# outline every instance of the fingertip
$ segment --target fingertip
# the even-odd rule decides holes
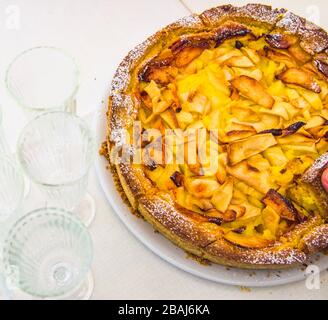
[[[326,191],[328,192],[328,167],[323,173],[322,177],[321,181],[322,179],[322,184]]]

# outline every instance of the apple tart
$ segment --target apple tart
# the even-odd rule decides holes
[[[328,195],[321,184],[321,176],[328,163],[328,36],[325,31],[304,19],[284,10],[262,5],[249,5],[242,7],[227,5],[214,8],[197,15],[190,16],[168,26],[154,35],[130,52],[120,65],[113,79],[109,102],[107,143],[102,151],[108,158],[133,209],[162,234],[187,252],[215,263],[243,268],[272,269],[291,267],[304,263],[315,253],[328,247]],[[192,140],[196,153],[191,162],[185,132],[194,132]],[[133,145],[136,123],[140,130],[141,144]],[[178,146],[169,143],[171,138],[183,137]],[[115,161],[125,152],[129,161]],[[200,160],[200,150],[208,157]],[[132,161],[138,153],[142,161]],[[167,159],[168,148],[172,157]]]

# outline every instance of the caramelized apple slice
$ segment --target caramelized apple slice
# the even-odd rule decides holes
[[[232,86],[236,88],[242,95],[258,104],[267,108],[272,108],[275,102],[271,95],[269,95],[261,84],[256,80],[247,76],[241,76],[231,81]]]
[[[191,197],[190,204],[191,202],[191,207],[197,206],[195,207],[199,208],[202,212],[208,212],[214,209],[214,207],[210,201],[209,199],[198,199],[194,197]]]
[[[170,46],[170,49],[173,55],[175,55],[175,56],[182,51],[187,48],[198,48],[207,49],[214,45],[214,44],[213,40],[209,39],[206,34],[199,34],[196,36],[192,36],[194,35],[184,37],[179,39]]]
[[[163,66],[153,65],[149,64],[151,65],[145,67],[143,71],[139,73],[139,80],[142,81],[146,82],[155,81],[156,83],[164,85],[170,83],[174,78],[177,73],[178,69],[171,66]]]
[[[324,62],[323,62],[320,60],[315,60],[314,63],[315,67],[326,77],[328,77],[328,64]]]
[[[160,114],[161,117],[168,126],[172,129],[179,128],[179,124],[175,113],[173,109],[170,107],[165,111]]]
[[[316,93],[320,93],[321,89],[319,84],[315,79],[312,74],[301,69],[297,68],[291,68],[277,76],[277,78],[287,84],[292,84],[300,86],[304,88],[312,91]]]
[[[224,135],[219,134],[219,140],[224,143],[228,143],[243,139],[245,139],[257,133],[252,130],[233,130],[228,132]]]
[[[288,159],[284,153],[283,152],[280,146],[275,146],[266,150],[263,154],[265,158],[267,158],[272,166],[279,166],[283,167],[287,164],[288,160]]]
[[[304,64],[310,61],[312,57],[298,45],[292,45],[288,50],[291,55],[299,62],[302,64]]]
[[[260,153],[273,146],[277,144],[277,142],[273,135],[269,133],[265,134],[260,134],[252,136],[248,138],[231,143],[228,147],[228,157],[230,165],[234,165],[250,157]]]
[[[230,211],[234,211],[236,214],[236,219],[239,218],[243,217],[245,215],[246,211],[246,207],[242,205],[236,205],[230,204],[228,208],[228,212],[230,209]]]
[[[228,178],[227,181],[216,190],[211,200],[211,201],[215,207],[219,212],[226,212],[230,204],[233,194],[233,182],[232,178]]]
[[[316,141],[314,141],[313,137],[309,136],[309,134],[304,134],[301,132],[299,133],[295,133],[292,135],[286,135],[282,137],[277,137],[277,140],[280,145],[290,144],[303,145],[311,144]]]
[[[248,57],[244,56],[233,56],[224,62],[224,65],[226,65],[230,67],[234,67],[247,68],[254,67],[254,65],[253,63]]]
[[[267,193],[269,189],[277,187],[273,183],[270,178],[270,173],[267,171],[263,171],[261,172],[257,169],[249,165],[248,165],[247,161],[244,161],[232,167],[227,167],[227,172],[234,177],[242,181],[246,184],[252,187],[263,194]]]
[[[298,212],[290,201],[284,197],[279,193],[273,189],[270,189],[266,195],[262,200],[265,205],[273,209],[280,217],[290,221],[296,221],[298,218]]]
[[[160,100],[153,103],[153,112],[154,114],[158,114],[162,113],[167,109],[170,107],[170,103],[164,100]]]
[[[256,51],[253,49],[245,47],[241,48],[241,51],[247,55],[251,60],[254,64],[258,64],[260,62],[260,58]]]
[[[287,136],[292,135],[299,131],[305,124],[304,122],[300,121],[297,122],[292,124],[283,130],[283,136]]]
[[[170,178],[177,187],[181,187],[183,184],[184,179],[184,175],[180,172],[179,171],[175,171],[170,177]]]
[[[231,231],[224,235],[224,238],[228,241],[236,245],[246,248],[259,249],[269,247],[273,245],[275,241],[271,240],[268,240],[262,237],[255,235],[249,235],[241,234]]]
[[[232,67],[233,72],[234,72],[236,77],[243,76],[247,76],[258,81],[261,81],[263,77],[263,72],[260,70],[262,69],[256,68],[257,69],[251,68],[252,69],[242,68]]]
[[[174,75],[176,72],[174,68],[172,67],[168,67],[164,68],[152,68],[149,73],[148,76],[148,81],[151,80],[153,80],[158,83],[163,84],[163,85],[169,83],[174,79]]]
[[[226,212],[222,213],[215,209],[213,209],[206,212],[206,214],[207,216],[218,219],[222,222],[229,223],[227,222],[232,222],[236,220],[237,215],[236,211],[230,210],[228,209]]]
[[[178,68],[186,66],[190,63],[195,59],[201,55],[204,50],[203,48],[195,47],[187,47],[181,51],[176,55],[176,59],[175,61],[176,65]]]
[[[326,123],[328,124],[327,120],[321,116],[319,115],[315,115],[317,116],[314,116],[305,124],[304,129],[306,130],[322,126],[326,124]]]
[[[267,34],[265,37],[266,42],[270,45],[270,47],[277,49],[287,49],[291,47],[295,42],[295,38],[294,40],[292,37],[285,34]]]
[[[230,97],[232,101],[233,100],[236,101],[240,100],[240,96],[238,90],[236,88],[232,88]],[[231,79],[229,81],[233,79],[231,77]]]
[[[218,159],[218,170],[216,174],[216,177],[219,183],[222,184],[226,181],[227,175],[226,168],[228,159],[226,153],[221,153],[223,154],[219,154]]]
[[[139,96],[145,107],[149,109],[150,110],[152,110],[152,100],[149,95],[148,95],[146,91],[142,91]]]
[[[264,228],[269,230],[270,231],[272,235],[276,235],[279,227],[280,217],[273,208],[269,207],[266,207],[262,212],[262,216],[264,227]]]
[[[216,43],[216,47],[220,46],[225,40],[237,37],[242,37],[248,35],[252,36],[251,31],[251,30],[246,28],[245,25],[235,22],[231,21],[227,21],[226,23],[222,25],[215,31],[216,35],[215,34]]]
[[[211,198],[218,189],[221,186],[215,180],[198,178],[187,178],[189,179],[185,179],[185,185],[187,189],[188,193],[189,192],[197,198]]]
[[[298,132],[305,124],[304,122],[300,121],[297,122],[292,124],[286,128],[284,129],[271,129],[265,130],[259,133],[270,133],[273,135],[277,137],[282,136],[284,137],[292,135]]]
[[[201,55],[204,50],[210,47],[214,44],[213,40],[207,38],[197,37],[186,37],[175,42],[170,48],[172,53],[175,58],[175,61],[177,68],[186,66],[196,58]]]
[[[293,57],[288,54],[289,53],[274,50],[270,48],[265,48],[265,54],[269,59],[278,63],[282,63],[286,65],[289,68],[295,67],[296,66],[296,62],[294,61]]]
[[[244,55],[238,50],[233,50],[235,49],[227,51],[224,50],[222,54],[218,54],[217,59],[216,57],[215,62],[219,64],[223,64],[228,60],[235,57],[241,57]]]

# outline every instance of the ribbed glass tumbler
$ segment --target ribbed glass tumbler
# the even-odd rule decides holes
[[[49,207],[59,207],[73,212],[78,215],[83,222],[88,226],[92,221],[95,214],[95,205],[93,200],[90,196],[86,194],[87,189],[89,172],[95,158],[96,148],[94,137],[91,131],[83,120],[70,113],[56,111],[42,114],[30,122],[23,131],[19,139],[17,153],[19,161],[25,173],[39,188],[43,194],[45,199],[45,205]]]
[[[36,47],[25,51],[15,58],[8,68],[6,76],[6,84],[9,92],[23,109],[28,117],[32,118],[44,112],[58,110],[71,112],[75,112],[75,98],[79,85],[79,71],[76,62],[72,57],[62,50],[54,47]]]
[[[35,297],[54,299],[88,299],[92,293],[93,283],[89,276],[90,274],[93,253],[92,242],[89,233],[82,223],[70,213],[61,209],[51,208],[46,208],[33,211],[18,220],[9,232],[4,244],[4,263],[6,275],[10,278],[12,285],[16,285],[21,290]]]
[[[0,225],[15,215],[18,214],[21,207],[24,196],[25,186],[23,173],[21,172],[14,159],[10,157],[6,156],[0,156]],[[0,230],[0,240],[3,233]]]
[[[0,156],[3,155],[8,155],[10,153],[9,148],[9,147],[5,138],[4,132],[2,124],[3,119],[2,116],[2,111],[0,106]]]

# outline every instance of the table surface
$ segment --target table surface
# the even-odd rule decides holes
[[[4,83],[5,71],[11,60],[23,50],[40,45],[49,45],[66,49],[76,58],[81,68],[82,76],[82,83],[77,97],[78,113],[91,123],[93,114],[97,110],[105,103],[109,85],[115,69],[120,61],[129,50],[159,29],[171,22],[192,12],[198,12],[225,2],[214,0],[185,0],[181,2],[177,0],[119,0],[68,0],[47,1],[39,0],[0,0],[0,37],[2,44],[0,63],[0,104],[3,110],[5,135],[14,151],[17,138],[26,121],[20,109],[6,91]],[[243,288],[223,285],[198,278],[175,268],[155,255],[142,245],[123,225],[107,201],[99,184],[93,168],[89,183],[89,190],[95,199],[97,207],[97,216],[90,229],[94,244],[94,257],[93,270],[95,281],[94,299],[328,299],[328,272],[321,274],[321,288],[316,290],[306,289],[305,281],[273,288]],[[310,6],[308,0],[289,1],[287,8],[310,19],[328,29],[328,7],[326,0],[312,0]],[[286,1],[263,1],[277,7],[286,7]],[[229,1],[236,5],[245,4],[249,1]]]

